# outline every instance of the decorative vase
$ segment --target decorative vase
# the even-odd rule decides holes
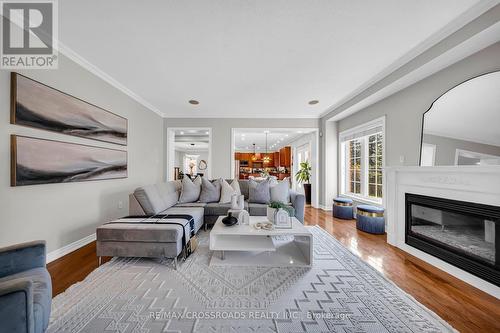
[[[311,204],[311,184],[303,184],[304,191],[306,204]]]
[[[231,196],[231,209],[236,210],[243,210],[244,208],[244,195],[238,195],[236,194]]]
[[[276,214],[279,209],[275,208],[272,208],[268,206],[267,209],[266,213],[267,217],[268,220],[273,223],[275,222],[275,218]]]
[[[231,226],[235,225],[238,221],[236,217],[232,216],[232,214],[230,211],[226,217],[222,219],[222,223],[227,226]]]

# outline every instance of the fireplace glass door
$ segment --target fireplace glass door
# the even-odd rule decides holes
[[[498,279],[499,263],[499,237],[500,207],[490,206],[411,194],[406,194],[406,243],[471,272],[477,275],[486,274],[491,281],[491,273]]]

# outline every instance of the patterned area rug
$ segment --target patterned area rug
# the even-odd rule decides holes
[[[177,271],[173,270],[170,261],[130,258],[115,259],[92,272],[83,282],[76,284],[63,293],[54,298],[49,332],[324,332],[455,332],[450,326],[353,254],[325,231],[318,227],[311,227],[314,237],[314,261],[312,269],[269,267],[241,267],[209,266],[208,233],[200,231],[200,247]]]

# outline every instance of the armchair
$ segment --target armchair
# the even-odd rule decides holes
[[[35,241],[7,247],[0,248],[0,321],[3,332],[44,332],[48,326],[51,307],[52,291],[51,279],[45,265],[46,259],[45,241]]]

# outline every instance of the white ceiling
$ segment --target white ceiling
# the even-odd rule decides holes
[[[424,133],[431,134],[491,145],[500,146],[500,72],[495,72],[468,81],[454,88],[439,98],[425,116]]]
[[[175,129],[174,132],[174,143],[175,150],[188,152],[191,151],[208,151],[210,138],[209,137],[209,132],[205,129]]]
[[[268,152],[276,151],[301,137],[315,131],[312,129],[281,129],[272,128],[268,129],[234,129],[234,147],[237,152],[253,152],[253,144],[255,143],[255,148],[257,152],[265,152],[266,146],[266,131],[268,134],[267,140],[268,144]]]
[[[285,0],[273,1],[176,1],[156,0],[147,2],[127,0],[67,0],[59,2],[60,38],[68,51],[72,50],[103,76],[116,83],[150,108],[167,117],[317,117],[364,85],[475,5],[480,0],[388,0],[368,1],[356,0],[290,1]],[[321,101],[314,106],[307,105],[308,101],[315,99]],[[191,99],[199,100],[200,104],[196,106],[187,103]]]

